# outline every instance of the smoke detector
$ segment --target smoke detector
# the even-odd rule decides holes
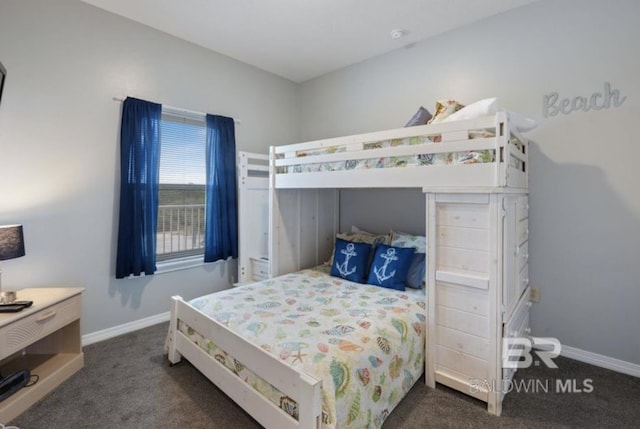
[[[403,37],[408,33],[406,30],[400,29],[394,29],[390,31],[390,37],[393,39],[398,39]]]

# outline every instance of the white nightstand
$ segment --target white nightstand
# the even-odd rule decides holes
[[[21,369],[29,369],[32,375],[37,375],[39,379],[33,386],[23,388],[0,403],[0,423],[7,424],[79,370],[84,366],[84,358],[82,350],[80,325],[82,288],[32,288],[18,291],[17,299],[21,301],[28,300],[34,301],[32,306],[16,313],[0,313],[0,372],[4,377]]]
[[[269,260],[265,257],[250,257],[250,276],[251,280],[255,281],[259,281],[264,280],[269,278]]]

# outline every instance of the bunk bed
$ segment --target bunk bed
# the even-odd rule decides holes
[[[528,142],[512,125],[506,111],[489,116],[276,147],[270,149],[269,204],[269,279],[187,302],[178,297],[173,298],[168,339],[168,359],[175,364],[183,356],[265,427],[292,428],[336,427],[335,415],[347,415],[346,427],[352,420],[378,427],[424,370],[426,384],[432,388],[439,382],[486,402],[489,413],[500,415],[504,393],[497,388],[513,377],[514,368],[502,361],[504,338],[528,335],[528,180]],[[425,364],[416,372],[395,362],[392,369],[406,377],[382,413],[366,416],[368,394],[346,400],[338,393],[351,374],[340,371],[340,358],[327,358],[328,368],[316,371],[290,359],[294,352],[301,353],[300,331],[278,330],[278,344],[255,342],[254,331],[236,317],[251,319],[258,312],[286,319],[286,313],[277,313],[288,292],[300,297],[300,291],[291,291],[292,284],[318,285],[341,297],[357,292],[390,294],[378,299],[387,306],[377,310],[388,313],[392,300],[405,299],[408,294],[328,277],[318,267],[330,257],[339,227],[339,188],[420,188],[425,196],[427,243],[426,295],[406,304],[424,309],[395,324],[409,329],[374,327],[384,333],[400,331],[399,348],[411,334],[411,344],[420,344],[421,353],[410,347],[411,358],[398,356],[404,363]],[[354,339],[345,340],[371,363],[358,368],[354,378],[366,387],[370,368],[380,363]],[[333,323],[320,328],[329,336],[344,329]],[[265,306],[234,312],[253,299]],[[356,326],[364,317],[356,311],[357,320],[347,321],[345,326]],[[327,410],[328,403],[347,408],[339,410]],[[265,391],[275,392],[275,400],[264,396]],[[322,299],[314,304],[320,315]],[[261,300],[272,293],[278,298]],[[379,386],[374,385],[374,403]]]

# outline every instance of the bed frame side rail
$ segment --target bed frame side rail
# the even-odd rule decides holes
[[[218,322],[208,317],[185,302],[178,296],[173,296],[172,301],[170,324],[170,339],[168,343],[168,357],[170,362],[174,364],[184,357],[210,380],[266,428],[294,429],[321,428],[321,381],[302,373],[279,361],[259,347],[248,342]],[[207,338],[211,338],[220,349],[241,360],[242,364],[297,402],[298,406],[298,420],[296,420],[250,386],[212,356],[208,354],[177,329],[179,319]]]

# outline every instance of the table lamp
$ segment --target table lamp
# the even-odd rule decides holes
[[[23,229],[22,225],[7,225],[5,226],[0,226],[0,261],[17,258],[25,255]],[[0,291],[2,290],[1,277],[2,272],[0,268]]]

